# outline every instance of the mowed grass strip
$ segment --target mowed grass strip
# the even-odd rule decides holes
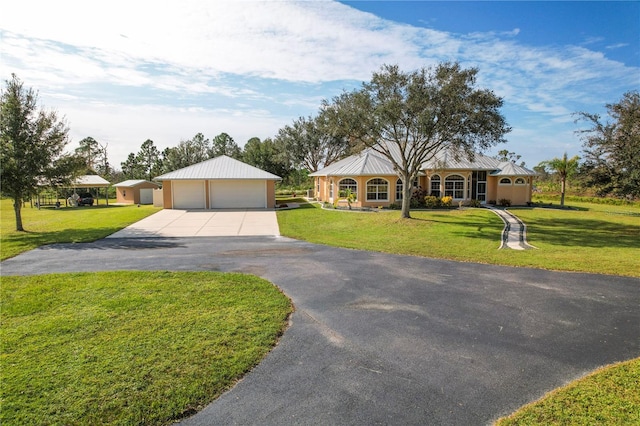
[[[278,211],[278,218],[281,234],[285,236],[321,244],[349,248],[432,257],[444,257],[459,260],[478,260],[483,258],[483,254],[490,250],[495,250],[499,247],[503,223],[499,217],[484,209],[417,211],[411,211],[412,220],[400,219],[400,211],[382,210],[373,212],[339,211],[321,208],[319,204],[304,204],[298,209]]]
[[[558,270],[576,271],[640,277],[640,204],[621,206],[572,202],[569,209],[545,208],[515,208],[509,209],[527,225],[527,240],[540,250],[526,251],[527,262],[522,265]]]
[[[58,243],[91,242],[105,237],[160,210],[150,205],[117,206],[100,204],[99,206],[63,207],[59,209],[44,207],[39,210],[28,206],[22,208],[22,219],[25,232],[19,232],[15,230],[15,216],[12,199],[1,199],[0,204],[0,259],[3,260],[24,252],[43,245]]]
[[[0,333],[1,387],[2,409],[0,413],[0,425],[66,424],[167,424],[193,413],[214,399],[260,361],[273,346],[284,330],[292,307],[289,299],[270,283],[255,276],[206,272],[119,272],[59,274],[2,278],[1,296],[2,326]]]
[[[524,407],[513,415],[500,419],[496,422],[496,426],[536,425],[640,425],[640,358],[602,368],[586,377],[550,393],[540,400]]]
[[[637,206],[610,206],[591,204],[572,210],[537,208],[512,208],[512,212],[522,219],[527,226],[527,240],[539,250],[498,250],[504,225],[499,217],[487,209],[411,211],[412,220],[400,219],[400,211],[356,212],[324,210],[318,205],[307,204],[298,209],[277,212],[281,235],[311,242],[341,247],[418,256],[504,265],[540,268],[554,270],[622,275],[640,277],[640,264],[637,257],[640,252],[640,217],[634,214],[640,210]]]

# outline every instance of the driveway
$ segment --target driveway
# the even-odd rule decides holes
[[[137,238],[160,237],[192,237],[235,236],[279,236],[279,228],[275,211],[262,209],[258,210],[247,209],[233,210],[192,210],[164,209],[113,234],[107,238]]]
[[[293,300],[296,309],[288,329],[270,355],[233,388],[188,420],[185,425],[238,424],[278,425],[283,424],[393,424],[484,425],[555,388],[588,373],[599,366],[640,356],[640,279],[484,265],[335,248],[278,237],[208,237],[199,238],[168,238],[108,239],[86,244],[60,244],[39,248],[2,262],[2,275],[105,270],[194,270],[233,271],[257,274],[276,284]]]

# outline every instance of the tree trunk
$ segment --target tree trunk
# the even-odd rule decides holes
[[[563,178],[561,180],[561,207],[564,207],[565,195],[565,190],[566,180],[567,179]]]
[[[411,219],[410,212],[410,206],[411,198],[413,190],[410,179],[401,178],[403,182],[403,190],[402,209],[401,218]]]
[[[19,231],[24,231],[21,215],[22,200],[16,199],[14,199],[14,209],[16,221],[16,230]]]

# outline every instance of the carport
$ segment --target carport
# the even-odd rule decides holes
[[[108,192],[107,188],[110,186],[110,182],[97,175],[81,175],[72,181],[71,185],[59,186],[49,183],[42,182],[40,185],[41,188],[49,187],[55,189],[55,203],[51,197],[44,196],[38,191],[36,199],[37,205],[39,207],[43,205],[53,205],[59,202],[60,190],[64,188],[72,189],[76,192],[81,189],[91,193],[93,188],[95,195],[94,200],[95,198],[96,205],[99,204],[99,189],[104,188],[105,203],[108,205]]]

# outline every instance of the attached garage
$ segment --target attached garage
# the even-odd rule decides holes
[[[282,179],[275,175],[226,156],[221,156],[159,176],[155,180],[163,182],[163,202],[165,208],[186,209],[236,209],[240,208],[265,209],[275,208],[275,182]]]

